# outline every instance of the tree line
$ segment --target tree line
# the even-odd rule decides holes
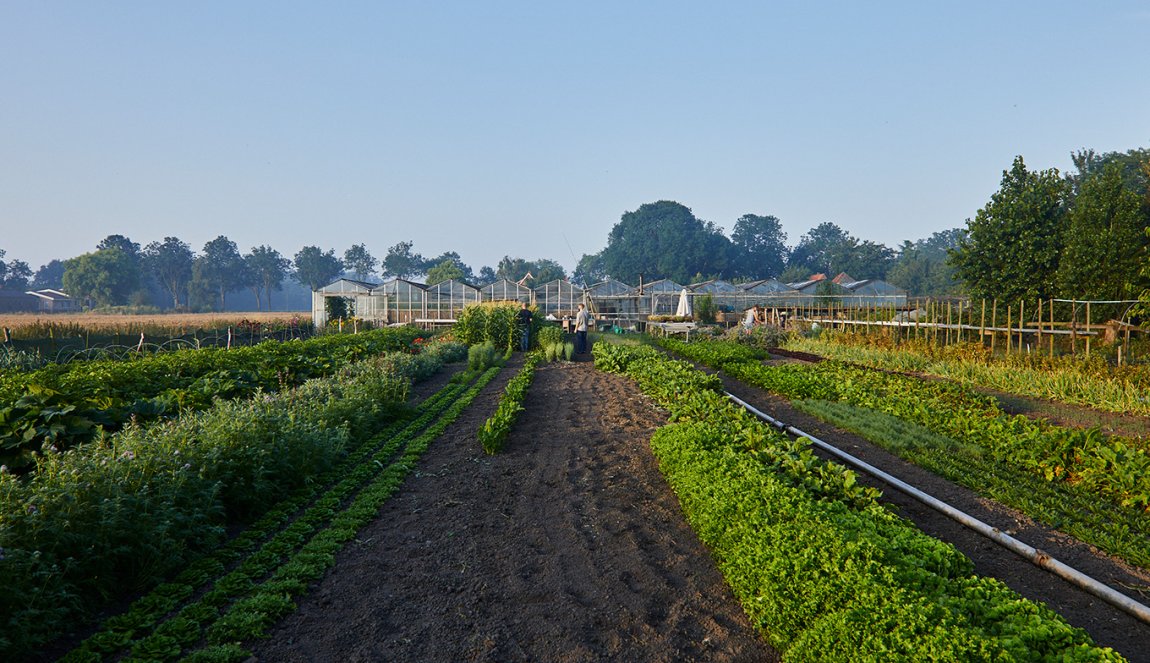
[[[0,253],[0,287],[8,289],[59,288],[95,306],[154,304],[192,310],[223,309],[230,293],[249,290],[262,311],[289,278],[314,291],[342,276],[363,280],[422,277],[429,285],[455,278],[481,287],[500,278],[536,285],[567,277],[582,286],[613,278],[631,284],[665,278],[686,284],[716,278],[738,282],[775,278],[786,283],[806,280],[818,272],[831,277],[844,272],[857,279],[884,279],[918,296],[960,295],[1007,300],[1049,298],[1150,299],[1150,185],[1150,149],[1099,154],[1087,149],[1071,154],[1075,171],[1063,176],[1057,169],[1031,170],[1020,155],[1003,174],[1000,187],[965,225],[892,247],[855,237],[832,221],[810,228],[792,247],[777,216],[748,213],[736,219],[729,237],[717,224],[697,218],[687,206],[669,199],[648,203],[621,215],[600,252],[583,255],[571,275],[555,260],[505,256],[496,266],[474,270],[453,250],[427,259],[415,251],[413,241],[400,241],[377,260],[364,244],[355,244],[338,256],[335,250],[306,245],[289,259],[265,244],[242,254],[235,243],[222,235],[206,243],[199,253],[174,236],[142,246],[121,235],[109,235],[91,252],[66,260],[53,260],[33,273],[28,264]]]

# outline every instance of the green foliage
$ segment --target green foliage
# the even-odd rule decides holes
[[[713,382],[685,364],[661,357],[649,349],[631,349],[599,343],[593,351],[598,367],[622,367],[656,402],[670,410],[674,423],[655,432],[651,445],[690,523],[710,550],[749,616],[790,659],[856,658],[860,651],[877,660],[983,660],[1000,659],[1121,660],[1113,651],[1090,648],[1089,637],[1043,606],[1024,600],[996,580],[974,577],[971,562],[951,546],[926,536],[875,502],[873,492],[856,486],[853,473],[813,456],[805,442],[793,441],[761,424],[712,389]]]
[[[968,224],[966,237],[951,254],[951,261],[971,296],[990,299],[997,298],[1007,301],[1047,299],[1057,294],[1056,275],[1065,240],[1064,225],[1069,187],[1057,170],[1029,171],[1019,155],[1008,172],[1004,170],[1000,188]]]
[[[501,356],[491,341],[487,341],[481,344],[470,346],[468,353],[468,368],[473,371],[479,372],[500,364]]]
[[[552,324],[545,324],[540,326],[536,336],[539,346],[543,347],[557,343],[563,342],[563,334],[562,330],[558,325]]]
[[[209,407],[216,398],[230,399],[275,391],[300,384],[310,378],[330,375],[350,363],[388,351],[410,351],[427,332],[409,327],[367,332],[355,335],[330,335],[302,341],[268,342],[244,348],[188,350],[141,356],[131,361],[101,360],[50,365],[36,371],[0,374],[0,462],[12,469],[30,469],[37,454],[49,444],[61,451],[92,440],[102,430],[111,433],[130,421],[141,423]]]
[[[426,280],[426,285],[433,285],[453,279],[460,280],[464,278],[464,272],[454,261],[447,259],[436,264],[427,271]]]
[[[953,229],[934,233],[928,238],[913,242],[905,241],[898,249],[898,256],[887,274],[886,278],[890,283],[907,290],[911,296],[941,296],[961,294],[961,286],[956,277],[954,266],[948,263],[950,250],[957,248],[966,235],[965,229]]]
[[[780,220],[772,215],[763,216],[752,214],[744,214],[735,223],[731,237],[734,259],[733,272],[744,278],[755,280],[777,277],[782,274],[789,251],[786,246],[787,235],[782,229]]]
[[[342,262],[335,256],[334,249],[325,252],[317,246],[304,246],[294,257],[294,272],[293,276],[297,282],[310,288],[313,292],[332,282],[342,274],[343,266]]]
[[[624,213],[619,221],[609,233],[607,246],[601,251],[603,269],[614,278],[630,283],[638,283],[640,273],[646,281],[665,278],[687,283],[695,274],[721,274],[728,271],[732,244],[714,224],[701,221],[685,206],[672,200],[642,204],[637,210]]]
[[[482,424],[477,432],[477,438],[485,452],[490,455],[498,453],[502,448],[520,412],[524,410],[523,401],[533,380],[535,369],[543,359],[537,352],[527,356],[524,365],[518,374],[509,381],[493,415]]]
[[[1108,500],[1117,517],[1103,519],[1059,509],[1056,504],[1047,508],[1007,501],[1013,506],[1029,509],[1029,514],[1136,564],[1149,565],[1150,534],[1144,514],[1150,509],[1150,454],[1145,446],[1092,430],[1071,429],[1004,413],[992,397],[980,395],[957,384],[871,370],[828,360],[813,366],[793,364],[774,366],[710,356],[706,349],[712,343],[698,343],[674,350],[715,367],[744,382],[793,399],[841,402],[891,415],[958,442],[962,448],[976,449],[1006,468],[1062,486],[1061,490],[1070,493],[1085,491]]]
[[[458,315],[452,329],[455,338],[468,345],[490,342],[500,351],[518,349],[522,331],[518,324],[518,312],[522,306],[513,302],[483,302],[468,304]],[[533,327],[539,325],[538,321],[533,319]]]
[[[109,247],[68,260],[63,275],[63,287],[77,300],[89,300],[98,305],[114,305],[127,303],[130,293],[136,289],[139,283],[139,265],[137,260],[119,248]]]
[[[707,294],[699,297],[694,300],[695,311],[694,311],[696,319],[705,324],[715,324],[717,310],[712,294]]]

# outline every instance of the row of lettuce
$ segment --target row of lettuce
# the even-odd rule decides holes
[[[325,354],[306,342],[233,350],[257,374],[293,346],[313,362],[282,363],[309,376],[326,374],[291,389],[257,390],[248,399],[215,399],[206,407],[146,424],[128,422],[118,433],[97,435],[87,443],[61,451],[48,446],[35,456],[35,470],[21,476],[0,472],[0,658],[15,659],[85,619],[113,599],[142,591],[217,549],[233,528],[258,521],[288,494],[307,490],[390,423],[414,417],[406,402],[410,384],[465,356],[466,347],[456,343],[430,343],[418,354],[411,353],[416,331],[386,332],[332,338]],[[220,359],[203,350],[200,356],[187,358],[186,374]],[[172,361],[176,353],[156,357]],[[103,367],[114,374],[119,367]]]
[[[928,537],[878,504],[874,490],[858,486],[853,472],[815,457],[806,442],[793,440],[760,423],[722,395],[719,380],[648,347],[598,343],[593,350],[597,367],[630,376],[661,406],[670,411],[672,423],[656,432],[651,445],[691,524],[708,547],[752,621],[789,660],[855,660],[861,655],[872,660],[1122,660],[1114,651],[1094,647],[1088,636],[1042,605],[1025,600],[996,580],[974,576],[971,561],[951,546]]]
[[[425,331],[406,327],[349,335],[328,335],[303,341],[267,342],[246,348],[189,350],[147,355],[129,361],[101,360],[52,365],[33,371],[7,371],[0,373],[0,463],[15,472],[25,471],[34,465],[36,455],[47,449],[62,451],[133,422],[141,423],[207,408],[218,398],[230,399],[277,392],[313,378],[327,376],[356,361],[385,352],[412,352],[427,335]]]
[[[807,364],[763,365],[755,351],[734,343],[715,342],[695,343],[667,340],[664,346],[685,357],[717,369],[737,379],[796,401],[798,407],[859,433],[924,467],[1009,505],[1143,568],[1150,567],[1150,453],[1136,441],[1104,434],[1096,429],[1070,428],[1003,412],[996,400],[958,384],[872,370],[836,361]]]

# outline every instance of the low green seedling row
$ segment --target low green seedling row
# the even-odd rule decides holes
[[[501,450],[512,429],[520,413],[524,410],[523,401],[533,380],[535,369],[543,360],[541,353],[533,353],[528,355],[519,373],[509,381],[493,415],[482,424],[477,432],[477,437],[486,454],[493,455]]]
[[[796,442],[754,419],[717,392],[717,379],[649,348],[630,348],[600,344],[594,350],[596,365],[625,373],[670,414],[673,422],[653,435],[652,447],[693,528],[708,547],[751,620],[789,660],[1114,660],[1123,660],[1114,651],[1095,647],[1086,632],[1071,626],[1045,606],[1024,599],[997,581],[973,575],[971,561],[950,545],[927,536],[879,504],[871,492],[853,490],[853,473],[813,456],[804,442]]]

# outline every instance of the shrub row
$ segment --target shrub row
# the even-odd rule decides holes
[[[672,415],[674,422],[656,432],[651,444],[693,527],[708,546],[754,624],[792,660],[1122,660],[1113,650],[1092,648],[1090,638],[1044,606],[1023,599],[996,580],[972,576],[972,563],[952,546],[926,536],[863,494],[849,500],[835,498],[825,479],[798,480],[806,464],[778,463],[778,449],[802,447],[754,420],[706,386],[712,380],[685,364],[652,355],[650,351],[598,345],[595,349],[597,364],[623,370]],[[845,469],[811,458],[808,467],[831,466],[824,476],[847,476]]]
[[[522,306],[519,302],[483,302],[468,304],[458,315],[452,330],[456,339],[468,345],[475,345],[490,341],[501,352],[519,349],[522,331],[518,323],[518,316]],[[533,315],[530,337],[535,340],[541,321],[537,315]]]
[[[167,660],[197,649],[187,660],[243,660],[251,656],[240,644],[261,636],[270,623],[295,609],[293,598],[300,595],[334,563],[334,553],[379,512],[380,505],[396,491],[428,444],[445,429],[499,371],[495,369],[484,372],[474,386],[466,387],[478,374],[468,373],[419,405],[420,417],[408,423],[401,422],[388,427],[315,485],[302,489],[214,555],[198,561],[174,579],[137,601],[123,614],[107,621],[103,628],[62,659],[69,662],[113,660],[127,649],[133,657]],[[225,574],[228,564],[235,567]]]
[[[438,369],[445,359],[460,360],[463,346],[435,344],[425,354],[388,356],[347,367],[334,377],[309,381],[298,388],[245,401],[219,401],[209,410],[146,426],[131,425],[118,433],[65,452],[48,452],[38,459],[37,472],[23,480],[8,473],[0,474],[0,615],[4,636],[19,643],[0,643],[0,648],[42,641],[77,616],[88,613],[110,597],[141,590],[220,544],[228,524],[251,522],[280,499],[332,467],[349,448],[401,413],[411,378]]]
[[[267,342],[245,348],[189,350],[147,355],[131,361],[102,360],[52,365],[32,372],[7,372],[0,375],[0,463],[14,470],[25,470],[34,464],[35,455],[50,446],[59,451],[93,439],[102,430],[115,430],[129,421],[141,422],[208,407],[214,399],[250,396],[257,391],[272,392],[300,384],[307,379],[329,375],[352,362],[385,352],[410,351],[426,332],[413,328],[397,328],[352,335],[329,335],[303,341]]]
[[[480,427],[477,432],[477,437],[486,453],[492,456],[501,450],[520,412],[524,410],[523,401],[533,380],[535,369],[543,360],[543,356],[537,352],[528,355],[519,373],[509,381],[494,413]]]

